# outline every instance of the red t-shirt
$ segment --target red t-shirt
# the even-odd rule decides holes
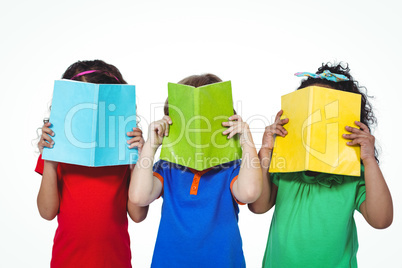
[[[128,232],[127,206],[128,194],[128,180],[130,173],[130,166],[87,167],[62,163],[59,163],[57,171],[60,202],[59,212],[57,216],[58,226],[55,235],[52,254],[51,267],[131,267],[131,261],[130,240]],[[39,156],[35,172],[43,174],[44,160]]]

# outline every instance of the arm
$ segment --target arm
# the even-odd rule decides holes
[[[233,183],[232,190],[233,194],[238,201],[244,203],[250,203],[255,201],[261,195],[262,181],[261,168],[254,143],[250,131],[248,124],[242,121],[242,118],[238,115],[234,115],[229,118],[230,122],[222,122],[223,126],[229,126],[229,128],[223,132],[224,135],[228,135],[228,139],[232,138],[235,134],[240,133],[240,142],[242,149],[242,160],[238,179]]]
[[[58,212],[59,208],[59,200],[57,180],[57,167],[59,163],[45,160],[44,163],[44,167],[41,184],[37,198],[37,204],[40,215],[45,219],[50,220],[54,219]],[[52,148],[54,143],[50,136],[54,136],[53,131],[49,128],[51,123],[47,122],[42,128],[42,135],[40,140],[38,143],[38,148],[42,154],[44,147]]]
[[[139,223],[143,221],[147,216],[148,210],[149,210],[149,206],[140,207],[135,205],[129,201],[127,203],[127,210],[130,217],[134,222]]]
[[[37,199],[37,204],[40,215],[46,220],[50,220],[54,219],[58,212],[59,208],[59,199],[57,181],[57,167],[59,163],[45,160],[44,165],[44,169],[42,177],[42,180],[40,188]]]
[[[263,182],[262,192],[261,195],[255,202],[248,205],[249,208],[253,213],[260,214],[267,212],[269,210],[275,205],[277,192],[277,186],[273,184],[270,178],[269,170],[275,138],[275,135],[279,135],[283,137],[287,136],[287,132],[283,126],[284,124],[288,123],[289,119],[279,119],[283,113],[282,110],[277,113],[274,124],[267,127],[266,128],[263,136],[262,145],[258,155],[261,163]]]
[[[154,157],[157,149],[162,143],[163,137],[168,135],[169,130],[169,126],[172,122],[169,116],[165,116],[163,119],[152,123],[149,128],[149,132],[148,139],[143,146],[141,154],[134,169],[131,174],[131,179],[129,189],[129,201],[135,205],[143,207],[148,205],[161,195],[162,188],[162,184],[157,177],[153,176],[153,167]]]
[[[277,190],[277,185],[273,184],[270,178],[269,169],[272,153],[272,148],[270,151],[266,148],[261,148],[258,155],[261,162],[262,176],[263,181],[262,182],[262,192],[260,196],[254,203],[248,204],[249,209],[254,213],[258,214],[262,214],[268,211],[275,205]]]
[[[149,206],[142,207],[138,206],[135,205],[128,200],[127,203],[127,210],[130,217],[134,222],[138,223],[143,221],[147,216]],[[142,135],[142,131],[140,128],[136,127],[132,129],[134,130],[127,133],[127,137],[133,137],[127,141],[127,143],[130,149],[134,148],[138,148],[138,152],[140,156],[144,144],[144,140]],[[135,165],[131,163],[130,167],[131,171],[134,169]]]
[[[351,132],[351,134],[343,134],[343,137],[352,141],[346,143],[350,146],[361,145],[361,157],[365,170],[366,198],[360,206],[360,210],[365,219],[372,227],[380,229],[386,228],[390,226],[393,220],[393,207],[391,195],[381,171],[375,158],[375,152],[374,148],[375,138],[371,135],[367,126],[360,122],[356,121],[355,124],[362,129],[359,129],[348,126],[347,125],[346,130]]]

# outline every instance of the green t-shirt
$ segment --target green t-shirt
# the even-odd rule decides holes
[[[352,267],[357,267],[356,255],[358,247],[357,232],[353,216],[355,210],[359,210],[361,204],[365,199],[365,184],[363,170],[361,177],[357,177],[320,173],[315,177],[306,175],[306,172],[284,173],[277,173],[271,174],[271,179],[278,187],[275,209],[272,220],[262,267],[269,267],[278,268],[283,267],[290,268],[295,267],[299,268]]]

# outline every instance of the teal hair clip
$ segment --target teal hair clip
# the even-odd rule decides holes
[[[332,73],[328,70],[325,70],[324,72],[320,74],[316,74],[307,72],[301,72],[295,73],[295,76],[301,77],[304,76],[315,78],[325,79],[330,81],[337,82],[345,81],[349,81],[349,79],[344,75],[340,74],[336,74]]]

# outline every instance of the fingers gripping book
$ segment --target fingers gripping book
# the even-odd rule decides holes
[[[138,157],[138,149],[129,149],[127,145],[128,138],[126,133],[136,126],[136,109],[135,86],[123,84],[97,84],[68,80],[55,80],[50,117],[51,127],[55,134],[52,138],[54,142],[53,148],[44,148],[43,159],[66,163],[95,167],[100,166],[123,165],[137,162]]]
[[[198,87],[172,83],[168,83],[168,92],[169,114],[172,120],[168,136],[163,139],[160,159],[175,163],[198,170],[202,170],[241,158],[242,152],[237,135],[229,140],[222,132],[227,128],[222,126],[222,122],[228,121],[228,118],[234,114],[231,85],[231,81],[227,81]]]

